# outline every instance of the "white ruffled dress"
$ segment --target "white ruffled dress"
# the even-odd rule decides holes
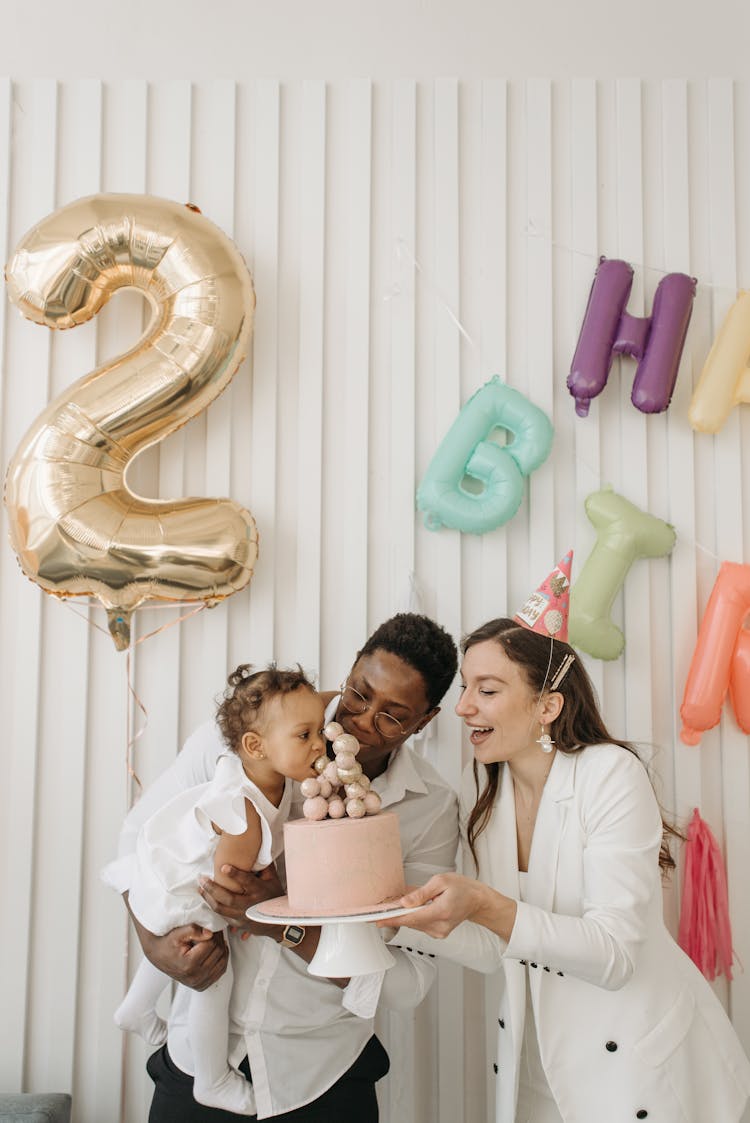
[[[282,829],[290,811],[293,783],[287,778],[279,807],[275,807],[247,776],[237,755],[228,751],[218,759],[214,777],[209,783],[192,787],[177,795],[148,819],[139,832],[129,892],[129,905],[137,919],[151,932],[160,936],[178,926],[194,923],[215,932],[227,926],[226,922],[211,909],[197,891],[199,877],[214,875],[214,854],[220,837],[213,829],[214,822],[223,833],[242,834],[247,827],[244,799],[250,800],[259,815],[262,832],[261,846],[252,870],[259,871],[276,859],[283,847]],[[119,858],[104,869],[101,879],[118,890],[122,882]]]

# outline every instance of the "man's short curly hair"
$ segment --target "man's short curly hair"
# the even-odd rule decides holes
[[[438,705],[454,679],[457,670],[458,658],[456,644],[445,629],[427,616],[411,613],[399,613],[387,620],[375,630],[358,653],[356,659],[379,650],[385,650],[396,656],[419,672],[423,679],[430,710]]]

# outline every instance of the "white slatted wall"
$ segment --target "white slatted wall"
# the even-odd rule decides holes
[[[697,630],[721,560],[750,561],[750,407],[734,411],[716,438],[691,432],[687,407],[709,345],[739,287],[750,286],[750,85],[727,82],[551,81],[280,83],[267,79],[253,83],[0,81],[0,253],[5,261],[20,236],[44,214],[77,197],[99,191],[143,192],[195,203],[234,238],[253,272],[258,299],[253,353],[228,390],[206,413],[135,465],[129,482],[147,495],[228,495],[250,508],[260,527],[260,559],[250,588],[223,605],[150,636],[178,618],[176,610],[139,610],[129,692],[125,655],[115,653],[98,606],[73,612],[21,576],[3,528],[0,558],[0,706],[4,729],[0,825],[4,922],[0,928],[3,1006],[0,1089],[72,1089],[77,1123],[138,1123],[150,1098],[141,1042],[121,1039],[110,1018],[136,955],[120,902],[98,885],[98,869],[114,850],[118,827],[135,789],[128,772],[127,741],[134,733],[133,771],[147,785],[211,709],[227,670],[241,660],[303,662],[327,688],[339,684],[367,631],[414,598],[456,636],[519,603],[569,547],[576,549],[575,578],[594,542],[583,499],[606,484],[677,528],[672,557],[634,565],[614,609],[627,637],[624,657],[607,665],[587,658],[611,728],[642,743],[654,766],[663,803],[684,818],[697,804],[726,849],[736,955],[750,966],[750,912],[744,867],[750,846],[750,769],[747,740],[728,715],[696,750],[678,743],[678,709]],[[497,372],[549,414],[557,433],[549,461],[531,477],[521,509],[509,525],[482,537],[427,531],[414,509],[414,491],[438,443],[471,393]],[[700,281],[674,401],[666,414],[646,418],[629,404],[633,363],[618,363],[588,419],[576,419],[565,381],[597,257],[622,256],[637,267],[629,312],[645,315],[663,271],[688,271]],[[483,1049],[487,980],[446,965],[424,1005],[410,1016],[380,1015],[378,1028],[391,1052],[393,1071],[381,1088],[383,1123],[480,1123],[493,1079]],[[58,336],[31,325],[0,300],[2,367],[0,446],[3,466],[48,397],[135,340],[145,315],[140,297],[123,293],[91,325]],[[452,713],[453,692],[423,750],[455,785],[462,769],[460,724]],[[750,977],[740,969],[734,984],[716,986],[750,1049]],[[680,894],[675,884],[665,893],[669,923],[676,927]]]

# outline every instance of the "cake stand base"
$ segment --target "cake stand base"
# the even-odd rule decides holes
[[[395,961],[373,921],[404,915],[416,909],[402,907],[346,916],[321,917],[305,916],[286,916],[282,918],[264,911],[264,906],[273,902],[263,902],[248,909],[246,915],[254,921],[269,924],[297,924],[301,926],[320,926],[321,934],[317,949],[308,967],[308,972],[316,977],[343,978],[372,973],[388,969]]]

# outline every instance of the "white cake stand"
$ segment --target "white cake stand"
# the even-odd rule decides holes
[[[246,911],[247,918],[257,922],[276,925],[296,924],[303,927],[316,926],[321,927],[321,935],[315,955],[308,965],[308,972],[319,977],[344,978],[385,970],[394,964],[395,960],[385,944],[379,931],[371,922],[405,915],[423,906],[401,907],[337,916],[272,915],[263,909],[265,905],[273,905],[273,901],[257,903]]]

